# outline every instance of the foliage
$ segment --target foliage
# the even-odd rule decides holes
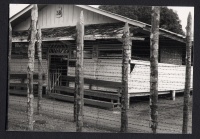
[[[129,18],[143,22],[149,24],[151,24],[151,7],[149,6],[142,6],[124,5],[102,5],[98,7],[104,10],[118,14]],[[169,9],[165,6],[163,6],[162,8],[161,6],[160,21],[160,27],[167,30],[180,34],[185,35],[184,31],[182,29],[182,25],[179,23],[181,22],[178,16],[178,14],[171,9]]]

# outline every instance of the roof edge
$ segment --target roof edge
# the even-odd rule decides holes
[[[119,18],[123,18],[126,20],[122,22],[128,22],[129,24],[137,26],[139,24],[140,24],[139,27],[143,27],[142,28],[147,26],[151,27],[152,26],[148,24],[143,22],[131,19],[124,16],[119,15],[111,12],[100,9],[95,8],[91,6],[85,5],[76,5],[76,6],[89,10],[93,11],[91,10],[97,10],[103,12],[103,14],[105,13],[114,15],[119,17]],[[174,35],[177,35],[179,37],[185,38],[185,36],[171,31],[161,28],[159,28],[160,30],[165,32],[170,33]],[[87,8],[89,7],[90,9]],[[99,14],[101,14],[100,12]],[[120,19],[116,19],[118,20]]]
[[[26,12],[30,10],[33,6],[33,4],[30,4],[15,14],[11,17],[10,18],[10,22],[14,21],[14,20]]]
[[[147,27],[151,27],[151,25],[147,24],[146,23],[131,19],[114,13],[106,11],[101,9],[95,8],[91,6],[87,5],[74,5],[76,6],[87,10],[92,11],[99,14],[115,19],[120,21],[129,23],[129,24],[143,28]],[[10,22],[14,21],[14,20],[28,11],[33,7],[33,4],[29,4],[29,5],[11,17],[10,18]],[[168,34],[174,35],[181,38],[181,39],[185,39],[186,37],[184,35],[178,34],[174,32],[161,28],[159,28],[161,32],[162,31],[166,33],[170,33]],[[46,3],[45,5],[47,5]]]
[[[88,5],[76,5],[76,6],[87,10],[92,11],[105,16],[118,20],[125,22],[127,22],[132,25],[139,26],[137,27],[142,27],[142,28],[146,26],[147,24],[148,26],[148,24],[135,20],[128,18],[124,16],[122,16],[118,14],[113,13],[111,12],[96,8],[93,7]]]

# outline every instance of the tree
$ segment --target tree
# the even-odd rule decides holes
[[[149,24],[151,24],[151,7],[149,6],[142,6],[124,5],[100,5],[99,8],[107,11],[121,15],[129,18],[143,22]],[[182,25],[179,23],[181,22],[176,12],[175,13],[172,9],[168,9],[166,6],[162,6],[164,7],[161,7],[160,16],[160,28],[161,28],[180,34],[185,35],[184,31],[182,29]]]

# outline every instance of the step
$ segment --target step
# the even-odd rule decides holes
[[[88,104],[90,105],[102,107],[107,108],[112,108],[116,105],[118,104],[116,103],[108,102],[96,100],[85,98],[84,99],[84,104]],[[61,100],[72,102],[74,102],[74,97],[72,96],[64,95],[55,93],[51,93],[50,95],[49,93],[49,96],[56,99]]]

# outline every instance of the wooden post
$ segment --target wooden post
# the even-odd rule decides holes
[[[74,108],[75,108],[74,112],[76,112],[75,119],[76,117],[76,131],[78,132],[82,132],[83,122],[83,107],[84,103],[83,99],[84,95],[84,82],[83,65],[83,61],[84,55],[83,57],[84,43],[84,21],[83,12],[82,10],[80,16],[80,20],[77,24],[77,38],[76,43],[77,41],[76,58],[76,67],[75,88],[75,95],[76,95],[75,99],[75,103],[76,103]]]
[[[174,102],[175,100],[176,94],[175,90],[172,90],[170,91],[171,95],[171,98]]]
[[[10,88],[10,77],[11,70],[11,66],[10,62],[11,64],[11,59],[12,45],[12,29],[10,21],[9,23],[9,45],[8,60],[8,87],[7,102],[7,106],[9,106],[9,102]],[[6,129],[8,129],[8,115],[7,118]]]
[[[129,104],[128,87],[128,75],[130,71],[130,64],[129,64],[131,56],[131,43],[132,43],[130,39],[130,35],[128,23],[126,23],[123,31],[122,41],[123,39],[122,54],[122,58],[123,56],[122,63],[122,88],[121,105],[121,132],[127,132],[128,128],[128,110]]]
[[[33,77],[34,67],[35,51],[36,34],[37,32],[36,25],[38,17],[38,11],[37,4],[34,4],[34,5],[31,11],[31,28],[30,39],[28,49],[28,59],[27,74],[27,78],[28,82],[27,87],[27,95],[28,101],[27,99],[28,119],[28,130],[33,130],[33,115],[34,111],[33,106],[34,99],[33,88]]]
[[[150,122],[150,126],[152,129],[153,133],[156,133],[157,125],[158,124],[157,122],[158,110],[157,112],[158,90],[158,58],[159,40],[159,32],[160,14],[160,7],[154,6],[153,5],[152,10],[151,30],[150,41],[150,105],[151,113]]]
[[[10,78],[11,66],[10,61],[11,63],[11,59],[12,45],[12,29],[10,21],[9,23],[9,47],[8,60],[8,97],[9,99],[10,85]],[[8,101],[9,103],[9,100]]]
[[[186,34],[186,67],[185,84],[184,98],[183,113],[183,121],[182,132],[183,134],[187,134],[188,132],[188,128],[189,112],[189,99],[190,91],[191,75],[191,55],[192,39],[192,18],[191,13],[189,13],[187,21]]]
[[[43,82],[42,77],[42,50],[41,46],[42,42],[42,38],[41,38],[42,36],[41,29],[39,26],[37,34],[37,43],[38,59],[38,94],[37,109],[37,114],[41,113],[40,112],[41,106],[42,90],[42,86]]]

